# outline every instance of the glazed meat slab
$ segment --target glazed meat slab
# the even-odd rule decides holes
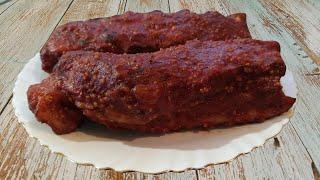
[[[230,15],[226,17],[217,12],[208,12],[204,14],[200,14],[192,13],[186,9],[175,13],[164,13],[160,11],[155,11],[147,13],[138,13],[128,12],[124,14],[105,18],[101,18],[84,21],[71,22],[57,28],[52,34],[41,50],[42,68],[47,72],[51,72],[53,67],[58,61],[60,56],[64,53],[69,51],[80,50],[117,53],[117,54],[128,53],[154,52],[162,48],[166,48],[172,46],[182,44],[189,40],[198,39],[202,41],[207,40],[221,40],[243,38],[251,38],[246,22],[246,15],[242,13]]]
[[[85,118],[104,125],[110,128],[121,129],[129,129],[135,131],[159,133],[202,127],[207,128],[221,126],[228,126],[256,122],[261,122],[287,111],[294,103],[296,99],[284,95],[280,82],[280,78],[285,75],[286,67],[280,55],[280,48],[278,43],[273,41],[263,41],[247,39],[239,40],[217,41],[208,41],[204,42],[196,40],[185,44],[151,53],[131,54],[118,54],[83,51],[68,52],[64,54],[50,76],[41,83],[31,86],[28,91],[28,99],[30,107],[40,122],[48,123],[57,134],[62,134],[74,131]]]

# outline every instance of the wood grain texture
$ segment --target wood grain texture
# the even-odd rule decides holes
[[[172,172],[157,174],[158,175],[150,174],[146,174],[138,172],[132,172],[124,173],[123,175],[124,179],[138,179],[136,180],[147,179],[149,180],[154,179],[179,179],[183,180],[188,179],[193,180],[197,179],[197,175],[195,170],[186,170],[188,171],[180,172]],[[153,10],[160,10],[164,12],[169,12],[170,10],[169,6],[168,1],[164,0],[156,1],[140,0],[134,1],[128,0],[126,6],[125,11],[142,12],[149,12]]]
[[[320,159],[320,120],[319,104],[320,76],[314,75],[319,69],[317,65],[319,54],[318,34],[313,34],[319,31],[319,1],[305,0],[297,2],[286,0],[267,1],[231,0],[205,0],[201,1],[191,0],[120,0],[74,0],[62,1],[19,0],[7,9],[0,5],[0,95],[0,151],[0,179],[319,179]],[[209,10],[217,10],[226,15],[237,12],[247,12],[249,27],[254,37],[261,39],[276,40],[280,42],[283,56],[289,68],[293,73],[299,89],[299,95],[295,114],[288,125],[274,138],[268,140],[264,146],[257,148],[248,154],[242,155],[227,163],[212,165],[199,170],[189,170],[182,172],[172,172],[157,174],[146,174],[138,172],[130,172],[122,173],[111,170],[99,170],[91,166],[79,165],[70,161],[62,155],[51,153],[49,149],[40,145],[38,141],[28,136],[24,129],[17,121],[10,101],[11,91],[16,76],[27,60],[35,54],[46,40],[57,25],[76,20],[80,20],[123,13],[124,11],[147,12],[157,9],[166,12],[174,12],[185,8],[202,13]],[[1,15],[1,9],[5,9]]]
[[[248,13],[249,23],[254,32],[253,31],[254,36],[259,38],[276,40],[281,43],[282,55],[288,67],[293,73],[298,86],[299,93],[297,101],[295,115],[290,122],[293,126],[299,137],[302,141],[316,166],[319,173],[320,167],[320,129],[320,120],[319,122],[320,115],[319,108],[320,110],[320,105],[318,101],[320,99],[319,88],[320,90],[319,76],[309,76],[307,75],[319,67],[308,57],[302,57],[301,54],[306,54],[289,32],[285,30],[284,25],[276,21],[276,17],[272,16],[267,9],[265,9],[263,5],[259,3],[255,3],[247,1],[233,1],[232,4],[225,4],[226,7],[230,7],[231,11],[244,11]]]
[[[94,18],[111,16],[120,13],[119,11],[123,11],[126,1],[124,0],[89,0],[91,1],[83,0],[74,0],[70,7],[63,17],[60,22],[60,25],[66,23],[66,22],[82,20],[90,19]]]
[[[202,1],[194,0],[169,0],[170,4],[170,8],[171,12],[176,12],[182,9],[188,9],[195,12],[200,13],[204,13],[207,11],[212,10],[216,10],[214,5],[210,4],[209,3],[207,0]]]
[[[0,156],[0,179],[12,178],[16,179],[99,179],[129,179],[133,178],[140,179],[196,179],[196,171],[177,173],[172,172],[163,174],[155,175],[139,173],[121,173],[111,170],[99,170],[91,166],[83,165],[79,165],[70,161],[65,157],[61,155],[53,153],[46,147],[41,146],[37,140],[29,137],[22,126],[17,121],[14,115],[11,103],[10,102],[3,112],[0,117],[2,120],[0,126],[0,151],[4,156]],[[117,1],[90,1],[88,5],[83,1],[79,0],[75,0],[60,22],[60,24],[73,20],[79,20],[103,16],[110,16],[124,11],[125,2],[121,2],[117,4]],[[114,7],[118,7],[120,9],[114,9]],[[15,158],[10,158],[14,155]]]
[[[248,17],[249,28],[255,38],[269,40],[276,40],[280,42],[282,50],[282,55],[288,66],[289,70],[293,71],[296,80],[298,85],[299,93],[298,102],[296,106],[296,113],[291,122],[293,129],[299,133],[290,133],[302,141],[299,145],[306,145],[308,152],[311,156],[319,172],[318,163],[319,165],[319,154],[320,150],[318,144],[320,144],[319,131],[319,111],[315,110],[320,108],[319,103],[314,99],[320,99],[318,91],[320,89],[318,77],[304,75],[313,71],[317,66],[308,61],[308,57],[302,58],[300,54],[304,53],[301,47],[297,44],[295,39],[291,37],[291,34],[284,29],[283,25],[276,21],[260,3],[255,3],[251,1],[236,1],[236,0],[227,2],[222,0],[220,1],[214,1],[208,2],[208,6],[198,9],[193,6],[194,1],[190,1],[190,8],[189,6],[189,2],[185,1],[171,1],[169,3],[173,2],[179,6],[170,6],[172,11],[176,11],[182,8],[188,8],[198,12],[203,12],[209,10],[217,10],[225,15],[238,12],[246,12]],[[295,166],[299,164],[288,163],[287,166]],[[271,169],[265,164],[260,164],[266,169]],[[255,158],[255,153],[251,153],[251,157]],[[309,170],[312,169],[311,161],[309,165]],[[238,167],[234,166],[232,167],[236,168]]]
[[[47,39],[52,31],[58,23],[71,2],[71,0],[53,0],[48,2],[40,0],[29,1],[27,0],[20,0],[0,15],[0,55],[1,59],[0,64],[0,111],[3,109],[11,96],[14,82],[17,75],[27,60],[34,56]]]
[[[12,105],[10,103],[0,117],[2,119],[6,119],[6,121],[1,121],[0,128],[0,150],[1,154],[0,159],[0,179],[5,179],[9,178],[16,179],[106,179],[114,179],[122,174],[111,170],[99,170],[91,166],[79,165],[70,161],[62,155],[51,153],[47,147],[41,146],[37,140],[28,136],[24,128],[20,125],[16,119]]]
[[[15,3],[19,0],[12,0],[7,2],[6,2],[2,4],[0,4],[0,15],[9,8]]]
[[[199,179],[270,179],[314,179],[311,166],[310,167],[311,160],[303,145],[301,143],[292,126],[289,124],[284,128],[279,135],[267,141],[263,147],[256,148],[248,154],[242,155],[228,163],[220,164],[208,167],[198,171]]]
[[[292,35],[296,40],[300,47],[301,46],[308,56],[314,60],[314,62],[320,65],[320,50],[319,46],[320,40],[320,8],[315,6],[307,1],[296,1],[284,0],[280,1],[264,0],[258,0],[272,16],[273,16],[275,20],[282,24],[284,29]]]
[[[169,4],[168,0],[127,0],[126,6],[125,10],[127,11],[142,12],[149,12],[155,10],[160,10],[164,12],[169,12]]]
[[[0,179],[11,177],[13,175],[20,179],[41,179],[39,178],[50,179],[116,179],[121,174],[111,170],[99,170],[91,166],[79,165],[70,161],[62,155],[51,153],[49,149],[40,145],[38,141],[28,136],[23,127],[19,125],[14,115],[11,104],[10,103],[1,115],[0,134],[0,143],[1,141],[0,152],[5,155],[0,157]],[[106,16],[115,15],[121,7],[121,3],[118,1],[91,1],[87,4],[86,1],[76,1],[71,4],[70,9],[63,17],[64,11],[61,11],[58,21],[55,21],[54,27],[48,30],[46,39],[42,42],[44,43],[56,25],[60,20],[62,16],[61,24],[72,20],[79,20],[101,16]],[[58,8],[54,6],[50,7],[48,3],[47,12],[51,8]],[[63,5],[65,11],[69,4]],[[27,49],[24,51],[30,50],[28,46],[22,46]],[[19,25],[19,21],[15,21],[16,25]],[[8,68],[7,64],[2,67],[4,68]],[[41,46],[36,45],[40,47],[36,49],[37,52]],[[36,37],[34,34],[29,37]],[[10,158],[14,155],[17,158]],[[19,72],[18,67],[16,72]],[[15,39],[14,39],[14,41],[20,41]],[[22,67],[24,65],[20,63]],[[11,76],[17,76],[15,74]],[[5,79],[2,76],[1,79]]]

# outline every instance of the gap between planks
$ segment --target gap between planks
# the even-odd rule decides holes
[[[0,5],[1,6],[3,7],[0,7],[0,15],[3,13],[16,3],[18,0],[11,0],[13,1],[9,1],[5,3],[1,4]]]

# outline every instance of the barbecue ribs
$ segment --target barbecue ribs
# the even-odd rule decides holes
[[[256,122],[260,122],[285,112],[293,105],[295,99],[284,95],[280,82],[280,78],[285,75],[286,67],[280,55],[280,48],[278,43],[273,41],[263,41],[248,39],[217,41],[190,41],[185,44],[160,50],[152,53],[126,54],[118,54],[84,51],[77,51],[64,53],[49,77],[39,84],[30,86],[28,93],[29,107],[40,121],[49,124],[56,134],[70,133],[75,130],[84,118],[100,123],[110,128],[135,130],[145,132],[161,133],[199,127],[206,127],[226,126]]]
[[[221,40],[243,38],[251,38],[246,22],[246,15],[242,13],[230,15],[226,17],[217,12],[208,12],[204,14],[200,14],[192,13],[188,10],[183,10],[175,13],[164,13],[160,11],[155,11],[148,13],[138,13],[128,12],[124,14],[105,18],[101,18],[84,21],[71,22],[59,27],[54,31],[49,39],[41,50],[42,68],[47,72],[51,72],[53,67],[58,61],[60,56],[66,52],[76,50],[81,50],[103,52],[110,52],[119,54],[128,53],[154,52],[162,48],[166,48],[172,46],[182,44],[189,40],[198,39],[202,41],[207,40]]]

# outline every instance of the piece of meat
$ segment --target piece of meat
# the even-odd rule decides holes
[[[28,90],[28,97],[29,107],[34,114],[40,122],[48,124],[53,130],[57,134],[66,134],[64,133],[75,131],[85,118],[80,110],[73,104],[60,87],[62,83],[54,77],[50,77],[46,79],[40,84],[31,85]]]
[[[207,40],[221,40],[243,38],[251,38],[246,22],[246,15],[242,13],[230,15],[226,17],[217,12],[209,12],[202,14],[193,13],[188,10],[183,10],[175,13],[164,13],[160,11],[155,11],[147,13],[139,13],[127,12],[123,15],[119,15],[106,18],[101,18],[84,21],[71,22],[57,28],[52,34],[41,50],[42,68],[47,72],[51,72],[53,67],[57,63],[60,56],[66,52],[76,50],[88,50],[102,52],[110,52],[119,54],[126,53],[130,53],[152,52],[164,48],[184,43],[189,40],[198,39],[202,41]]]
[[[47,90],[57,86],[53,91],[57,93],[63,93],[69,98],[70,104],[75,104],[88,119],[105,125],[110,128],[127,129],[138,131],[160,133],[200,127],[207,127],[226,126],[256,122],[260,122],[285,112],[293,105],[295,99],[284,95],[279,79],[285,74],[286,68],[280,54],[280,48],[278,43],[273,41],[263,41],[249,39],[218,41],[210,41],[202,42],[197,40],[178,46],[165,49],[152,53],[130,54],[117,54],[83,51],[69,52],[63,55],[50,77],[41,83],[30,88],[28,94],[31,111],[38,102],[29,99],[44,99]],[[48,121],[66,121],[55,116],[51,118],[35,113],[38,119],[49,124],[54,129],[55,124]],[[67,129],[65,133],[72,132],[74,128],[57,127],[63,129]],[[38,106],[37,111],[47,111],[46,107]],[[69,111],[67,106],[66,112],[57,110],[61,116]],[[48,81],[57,84],[52,86]],[[35,91],[39,93],[29,93]]]

